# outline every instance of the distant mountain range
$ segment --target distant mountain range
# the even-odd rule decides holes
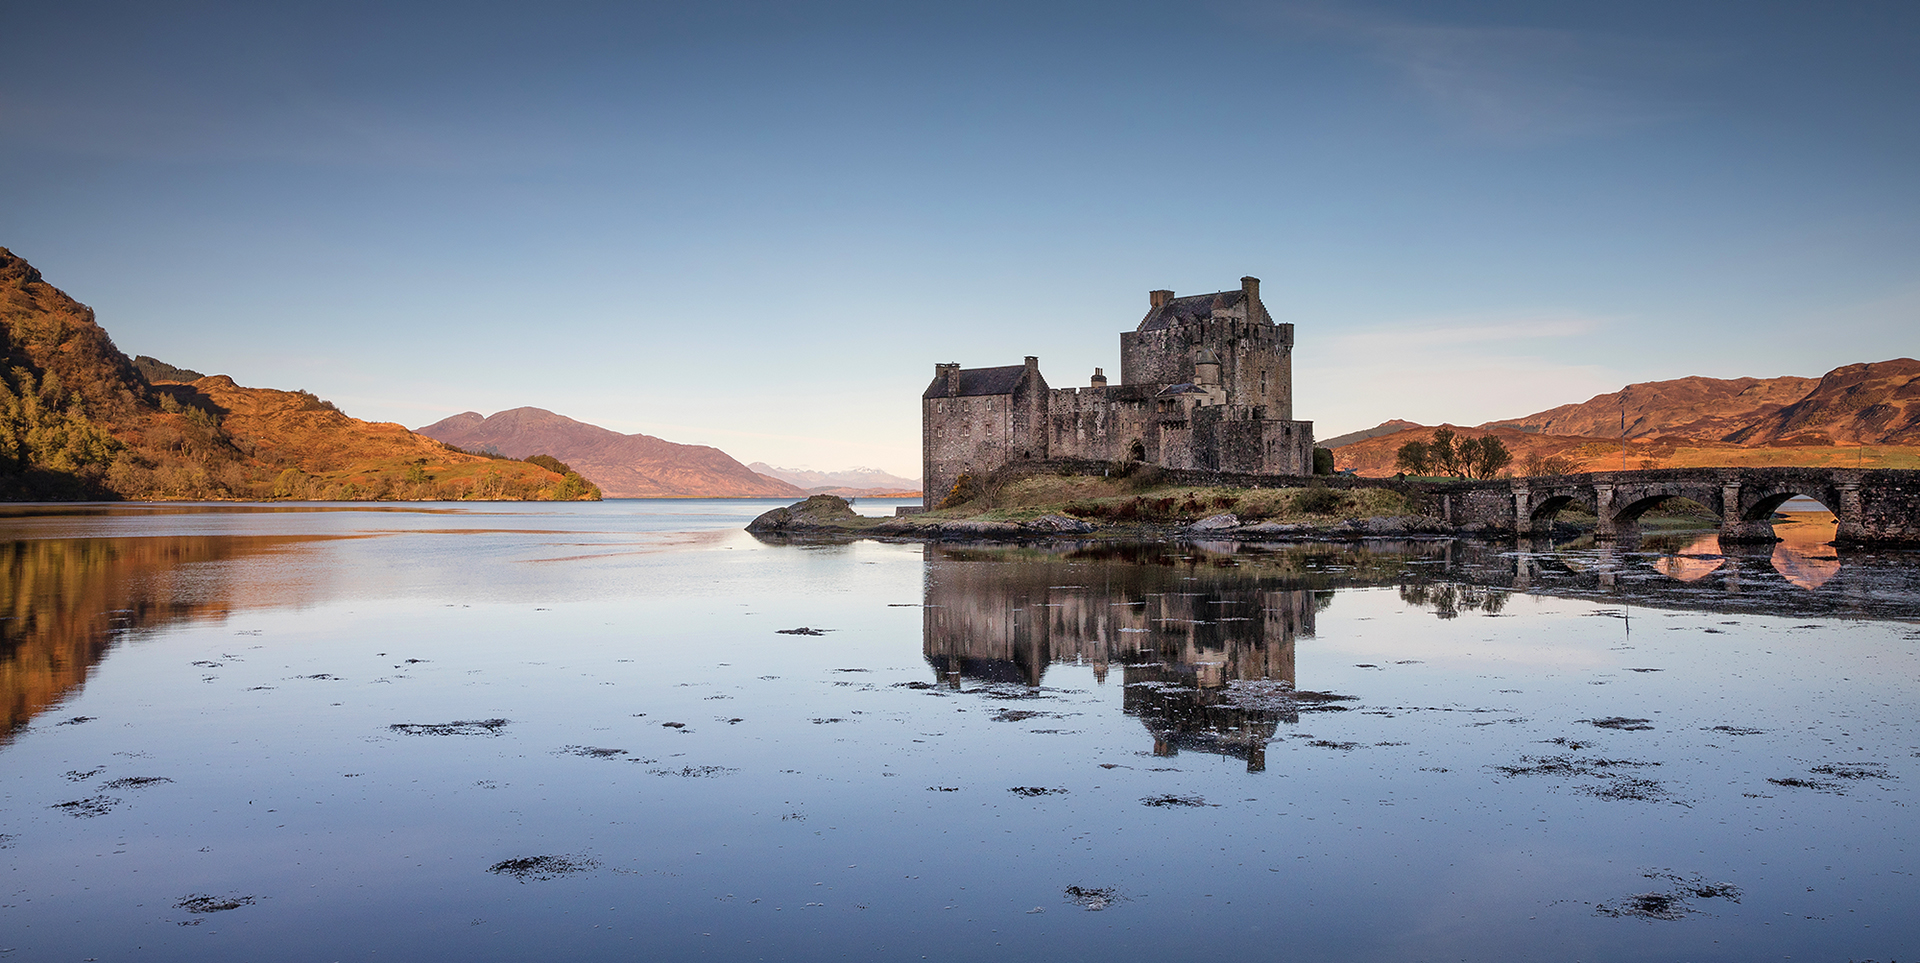
[[[535,407],[522,407],[483,416],[477,412],[466,412],[418,429],[417,433],[471,451],[491,450],[511,457],[542,452],[556,456],[595,483],[608,497],[804,497],[808,492],[779,478],[759,474],[714,447],[674,443],[643,434],[624,434]]]
[[[762,462],[754,462],[747,466],[755,472],[782,480],[802,488],[810,494],[830,494],[850,497],[917,496],[922,491],[919,480],[905,478],[872,468],[858,468],[827,472],[802,469],[777,468]]]
[[[1469,434],[1496,434],[1516,455],[1516,470],[1532,459],[1559,459],[1576,470],[1731,464],[1852,464],[1908,467],[1920,450],[1920,361],[1903,358],[1842,366],[1819,378],[1798,377],[1719,379],[1695,377],[1630,385],[1621,390],[1529,415],[1456,430]],[[1336,450],[1337,465],[1367,475],[1393,474],[1397,449],[1408,441],[1430,438],[1432,427],[1398,420],[1321,443]]]
[[[557,461],[547,465],[472,455],[409,432],[399,425],[353,419],[310,392],[242,387],[226,376],[207,377],[142,356],[138,365],[119,350],[88,308],[46,282],[36,268],[0,247],[0,500],[80,499],[561,499],[598,498],[597,490]]]

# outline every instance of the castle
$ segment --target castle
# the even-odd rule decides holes
[[[1293,325],[1275,323],[1260,300],[1258,278],[1245,277],[1238,290],[1182,297],[1165,289],[1150,292],[1150,310],[1134,331],[1121,333],[1121,383],[1112,386],[1096,367],[1089,387],[1050,389],[1031,355],[1023,365],[965,369],[956,364],[937,364],[933,381],[923,394],[923,479],[926,507],[937,507],[963,474],[980,475],[1017,460],[1084,459],[1252,474],[1302,476],[1312,474],[1312,422],[1293,420],[1291,361]]]

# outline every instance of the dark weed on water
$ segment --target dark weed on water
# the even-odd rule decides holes
[[[480,720],[456,721],[442,724],[394,724],[387,727],[392,731],[410,735],[431,735],[435,736],[474,735],[497,736],[502,728],[510,724],[510,720],[502,718]]]
[[[599,866],[599,861],[584,856],[564,855],[542,855],[503,860],[490,866],[487,871],[494,874],[509,876],[523,883],[531,881],[544,881],[587,872]]]

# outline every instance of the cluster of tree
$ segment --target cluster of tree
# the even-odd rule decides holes
[[[555,500],[573,500],[583,498],[599,500],[602,494],[599,488],[557,458],[546,454],[535,454],[521,460],[539,466],[562,476],[562,481],[553,487],[551,497]]]
[[[136,371],[150,383],[161,382],[193,382],[205,376],[201,373],[190,369],[177,367],[150,356],[141,355],[135,357],[132,362]]]
[[[1447,427],[1436,428],[1429,441],[1408,441],[1396,451],[1396,466],[1408,474],[1425,476],[1444,475],[1462,478],[1491,479],[1513,462],[1512,453],[1499,438],[1491,434],[1476,438],[1459,436]]]
[[[599,500],[599,489],[576,473],[566,473],[559,481],[543,484],[490,469],[476,479],[436,479],[421,463],[410,464],[404,472],[381,472],[359,481],[330,480],[310,475],[294,467],[282,471],[268,490],[260,491],[251,497],[294,500],[339,501],[477,501],[500,500],[527,501]]]
[[[90,418],[85,398],[66,389],[57,373],[50,372],[40,379],[28,367],[16,366],[0,374],[0,498],[77,497],[98,487],[124,445]]]

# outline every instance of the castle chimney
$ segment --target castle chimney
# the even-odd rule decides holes
[[[1249,302],[1259,303],[1259,290],[1260,280],[1255,277],[1242,277],[1242,290]]]
[[[1101,368],[1096,367],[1091,379],[1091,386],[1095,388],[1106,388],[1108,381]]]
[[[1155,290],[1150,292],[1150,306],[1153,308],[1159,308],[1174,298],[1174,292],[1170,290]]]
[[[1030,371],[1037,371],[1038,364],[1038,360],[1036,356],[1025,356],[1024,363],[1025,367]]]
[[[960,366],[958,363],[936,363],[936,381],[944,380],[945,393],[949,397],[954,397],[958,394],[959,380],[958,374]]]

